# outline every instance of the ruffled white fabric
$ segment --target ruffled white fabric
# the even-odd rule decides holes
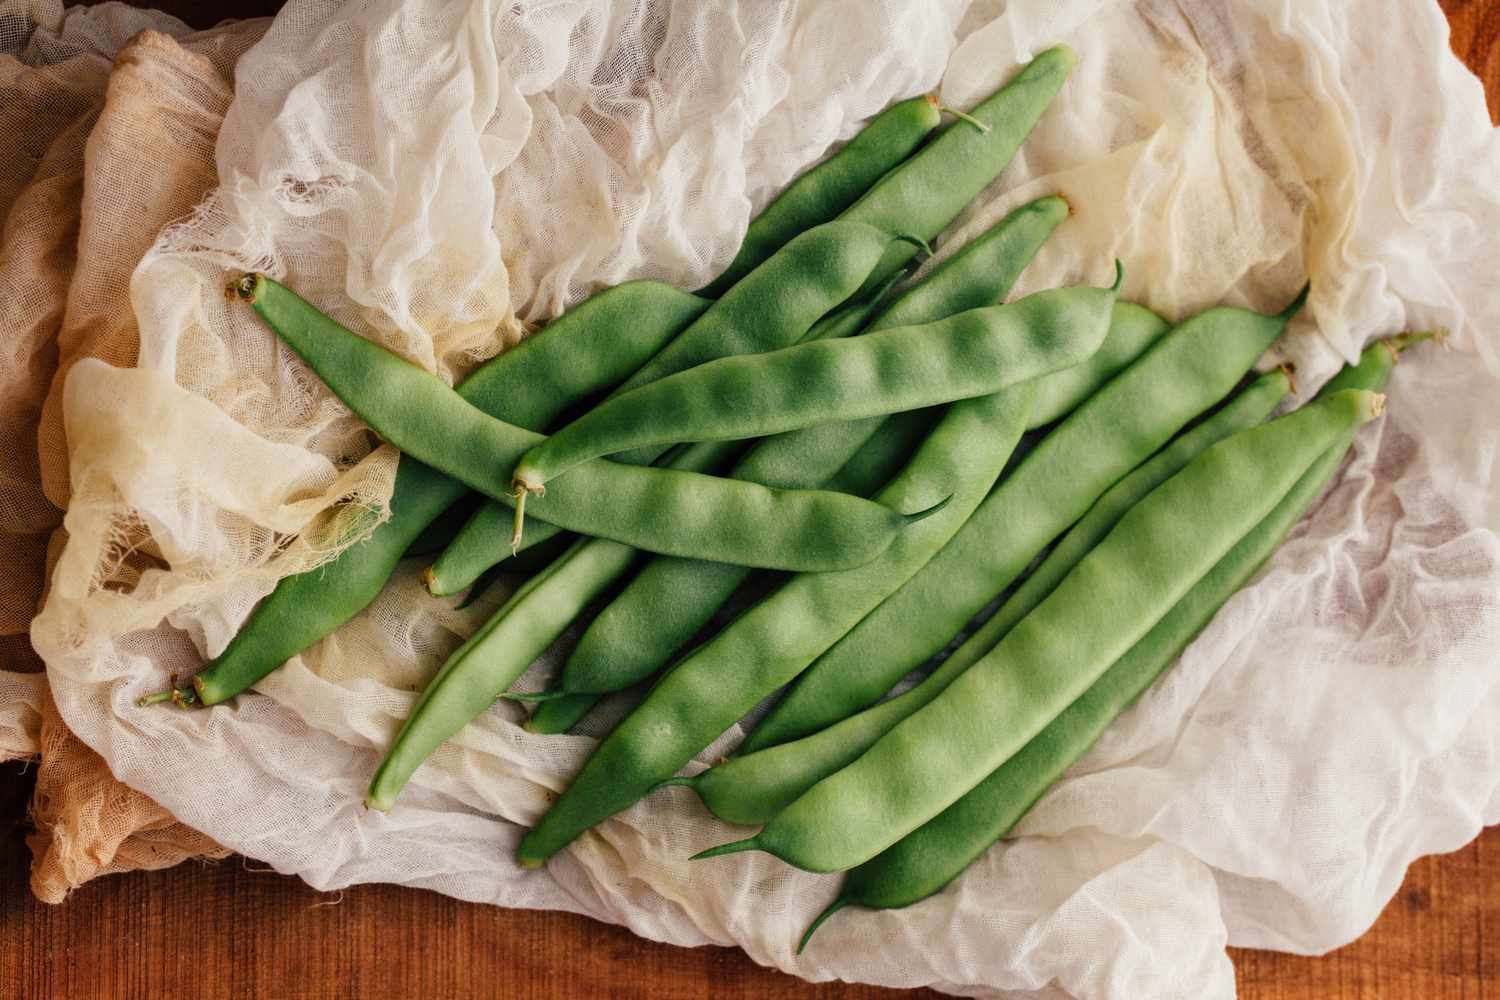
[[[66,722],[124,778],[221,843],[326,888],[379,879],[499,904],[574,909],[676,944],[737,943],[757,960],[798,974],[978,994],[1106,998],[1232,996],[1225,943],[1319,953],[1348,942],[1371,924],[1415,856],[1457,848],[1500,817],[1500,700],[1492,658],[1500,640],[1500,497],[1494,487],[1500,440],[1499,144],[1477,83],[1449,52],[1436,5],[1392,0],[927,2],[373,3],[349,6],[294,0],[237,67],[237,95],[218,143],[220,189],[195,217],[163,234],[130,289],[143,337],[139,371],[79,364],[66,391],[74,500],[50,602],[32,630]],[[218,652],[277,578],[328,557],[327,531],[305,531],[341,497],[383,506],[393,465],[388,454],[351,466],[369,446],[361,427],[261,326],[219,294],[227,268],[268,267],[339,318],[451,379],[603,284],[645,275],[696,287],[728,261],[754,209],[883,106],[930,88],[966,108],[1058,40],[1078,50],[1080,67],[1010,168],[950,229],[940,256],[1025,199],[1060,190],[1076,207],[1019,289],[1106,278],[1116,256],[1127,263],[1126,295],[1177,319],[1221,300],[1276,310],[1310,277],[1312,304],[1285,342],[1308,392],[1370,339],[1406,328],[1449,327],[1450,347],[1413,350],[1392,381],[1388,415],[1361,435],[1351,466],[1288,543],[1168,673],[999,847],[938,896],[903,911],[840,913],[799,958],[793,943],[837,885],[756,854],[688,864],[686,859],[727,833],[682,789],[653,797],[599,827],[536,874],[515,867],[513,846],[592,748],[591,738],[531,736],[501,704],[438,753],[389,815],[365,813],[359,800],[380,752],[440,659],[498,604],[498,592],[465,611],[423,595],[411,560],[368,612],[233,704],[208,711],[136,710],[133,699]],[[159,558],[124,589],[97,586],[144,525]]]

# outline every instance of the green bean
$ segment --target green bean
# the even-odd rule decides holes
[[[516,488],[538,493],[553,479],[587,461],[630,449],[686,441],[737,440],[881,416],[990,394],[1080,363],[1096,351],[1109,331],[1107,323],[1079,322],[1079,314],[1108,313],[1124,272],[1120,268],[1113,289],[1076,286],[1037,292],[1013,303],[970,310],[929,324],[891,328],[856,338],[806,343],[759,355],[730,357],[707,363],[613,398],[544,440],[523,457],[515,469]],[[1076,337],[1080,329],[1098,334],[1097,341]]]
[[[506,506],[491,502],[480,508],[463,527],[455,540],[425,575],[429,591],[436,596],[445,596],[467,587],[484,572],[512,553],[511,534],[513,514]],[[857,331],[880,306],[883,296],[898,278],[893,277],[871,292],[860,294],[822,317],[801,336],[804,341],[848,336]],[[730,453],[726,448],[718,451],[697,453],[706,460],[678,467],[694,471],[718,471],[720,459],[711,457]],[[543,542],[556,531],[553,526],[543,523],[533,525],[525,540],[528,546]],[[795,339],[798,335],[793,327],[779,331],[778,336]],[[770,327],[765,334],[768,349],[778,343],[769,337]],[[657,458],[653,453],[641,457]]]
[[[947,808],[1013,755],[1082,694],[1110,665],[1145,635],[1233,546],[1267,515],[1319,457],[1354,428],[1380,414],[1384,396],[1347,389],[1262,426],[1242,432],[1215,445],[1137,504],[1043,601],[990,651],[928,704],[890,730],[858,759],[805,792],[752,837],[700,853],[701,858],[756,849],[813,872],[843,871],[868,860]]]
[[[772,350],[796,342],[824,315],[859,291],[872,267],[881,260],[883,251],[894,240],[906,240],[859,222],[834,221],[798,235],[758,268],[753,280],[739,282],[682,333],[630,377],[617,392],[633,388],[724,355]],[[501,490],[502,502],[515,505],[513,546],[518,544],[526,495],[512,499],[508,490]],[[658,458],[665,448],[631,457],[632,464],[645,465]]]
[[[1039,382],[1030,427],[1045,426],[1067,415],[1113,377],[1130,365],[1170,329],[1170,325],[1150,310],[1130,302],[1118,301],[1108,337],[1098,351],[1084,362],[1049,376]]]
[[[1213,308],[1179,325],[1062,421],[1027,455],[942,552],[810,668],[742,743],[739,753],[749,753],[817,731],[879,700],[899,679],[935,654],[1028,566],[1038,553],[1087,511],[1099,496],[1169,440],[1184,424],[1223,398],[1275,339],[1302,301],[1301,295],[1281,315],[1270,317],[1235,308]]]
[[[659,557],[648,562],[635,579],[594,620],[560,673],[561,683],[527,725],[536,732],[556,732],[574,725],[595,701],[569,692],[621,690],[646,678],[668,662],[670,656],[703,627],[749,574],[747,569],[727,564]],[[1015,210],[904,293],[869,327],[871,331],[932,321],[962,310],[988,305],[1002,298],[1045,240],[1068,213],[1067,202],[1055,196],[1038,199]],[[805,429],[764,441],[748,453],[731,475],[780,487],[817,486],[842,463],[853,449],[875,452],[867,443],[888,434],[897,449],[910,418],[879,420],[875,418]],[[890,478],[888,471],[877,481],[860,480],[839,490],[865,495]],[[569,670],[580,670],[585,686],[571,687]],[[937,414],[917,418],[929,430]],[[906,456],[916,447],[914,442],[906,446]]]
[[[772,690],[786,682],[895,587],[955,531],[988,490],[1020,434],[1035,390],[1025,383],[1017,389],[952,405],[903,472],[876,496],[882,503],[909,503],[947,492],[954,497],[944,510],[904,533],[886,557],[857,571],[797,575],[747,611],[667,673],[594,752],[578,776],[519,845],[518,860],[523,867],[536,867],[589,827],[636,801],[658,782],[670,776]]]
[[[327,564],[281,579],[219,655],[196,676],[193,688],[167,692],[181,702],[218,703],[250,687],[292,656],[336,630],[374,600],[405,551],[434,520],[468,492],[462,484],[406,455],[399,462],[387,520],[375,526],[369,537],[349,547]],[[455,390],[471,404],[499,418],[533,430],[542,430],[567,406],[624,380],[708,307],[709,302],[655,281],[633,281],[608,289],[571,310],[543,330],[481,366]],[[579,344],[581,338],[611,330],[609,351]],[[362,512],[353,517],[356,532],[374,516]],[[578,364],[561,363],[575,356],[584,359]]]
[[[576,468],[565,486],[540,499],[544,518],[562,526],[657,551],[806,571],[847,568],[870,561],[915,517],[855,497],[823,491],[776,491],[737,480],[599,461]],[[280,284],[252,274],[234,283],[234,292],[252,303],[257,313],[356,412],[400,449],[492,497],[507,496],[508,467],[543,437],[493,418],[467,403],[430,373],[343,328]],[[666,352],[683,343],[680,337]]]
[[[609,685],[609,691],[622,690],[629,685],[617,678],[633,670],[643,681],[700,630],[748,577],[749,571],[728,564],[654,557],[592,623],[573,653],[576,657],[602,617],[616,611],[627,594],[643,594],[647,597],[632,600],[621,621],[608,629],[607,640],[632,658],[619,665],[619,676],[599,683]],[[912,411],[885,418],[880,428],[826,484],[829,489],[865,496],[879,489],[899,472],[931,429],[938,415],[928,411]],[[561,690],[540,702],[525,727],[528,731],[545,734],[563,733],[573,728],[604,695]],[[661,631],[674,626],[681,632],[684,614],[694,614],[706,607],[701,622],[678,642],[661,640]],[[666,648],[659,665],[634,655],[638,648]],[[586,670],[599,670],[612,661],[585,658]],[[636,615],[655,608],[660,629],[651,629],[649,618]],[[639,647],[631,644],[628,637],[638,623],[646,628],[638,633]],[[671,595],[661,599],[675,603],[641,603],[659,594]],[[651,581],[644,590],[636,588],[649,573]],[[803,435],[799,432],[776,439]]]
[[[725,761],[692,778],[673,778],[661,784],[693,787],[709,810],[723,820],[742,825],[763,825],[814,784],[855,760],[887,731],[936,697],[950,682],[991,649],[1010,626],[1039,602],[1135,502],[1216,442],[1262,421],[1288,393],[1289,379],[1283,371],[1264,375],[1208,420],[1183,435],[1108,491],[1055,547],[1044,562],[988,622],[915,688],[806,736]]]
[[[931,94],[898,102],[877,116],[837,152],[786,186],[749,226],[737,254],[723,273],[697,294],[716,299],[798,233],[828,221],[848,207],[885,174],[907,158],[940,122],[939,103]]]
[[[968,120],[944,128],[926,146],[891,171],[840,216],[843,221],[867,223],[887,232],[905,232],[922,239],[934,239],[1005,167],[1065,81],[1077,59],[1071,49],[1059,45],[1040,54],[1007,83],[965,116]],[[892,244],[866,279],[866,290],[874,288],[899,271],[917,251],[909,245]],[[474,515],[494,525],[498,512],[487,505]],[[493,530],[461,533],[464,540],[498,537]],[[630,384],[632,388],[669,372],[658,372]],[[717,354],[754,353],[754,349],[730,348]],[[628,457],[643,464],[650,459],[637,453]],[[679,370],[708,359],[701,358],[672,369]],[[752,310],[746,321],[756,321]]]
[[[826,917],[847,905],[889,908],[908,906],[939,891],[1008,832],[1057,779],[1086,752],[1113,720],[1140,696],[1270,556],[1339,469],[1353,436],[1352,432],[1321,455],[1271,513],[1219,561],[1142,640],[1115,662],[1099,680],[1009,760],[946,810],[869,861],[849,871],[836,900],[815,919],[799,943],[799,953]],[[1428,335],[1419,333],[1377,342],[1364,351],[1358,364],[1343,369],[1322,391],[1323,396],[1344,388],[1382,389],[1399,350]]]
[[[388,809],[422,761],[484,710],[590,605],[638,562],[642,553],[629,545],[603,538],[580,538],[550,566],[542,570],[491,617],[476,634],[445,661],[412,710],[372,780],[367,800],[373,808]],[[883,290],[843,306],[813,326],[807,337],[844,337],[858,330],[878,306]],[[714,442],[678,449],[670,459],[674,469],[713,472],[732,459],[737,446]],[[571,706],[580,717],[588,706]]]
[[[994,636],[989,646],[1034,608],[1139,500],[1216,442],[1262,422],[1291,390],[1288,373],[1278,369],[1261,376],[1214,415],[1184,433],[1102,495],[1086,514],[1060,539],[1037,568],[1032,571],[975,636],[983,632]]]
[[[966,118],[941,130],[928,144],[901,165],[887,174],[840,217],[847,220],[863,222],[887,231],[908,233],[932,241],[1003,170],[1066,80],[1076,62],[1076,55],[1065,45],[1043,51],[997,91],[970,111]],[[897,271],[916,253],[911,247],[892,245],[869,279],[872,284]]]

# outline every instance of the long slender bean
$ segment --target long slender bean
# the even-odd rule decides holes
[[[1022,572],[1037,554],[1088,510],[1097,497],[1168,441],[1183,425],[1222,399],[1276,338],[1303,300],[1301,295],[1277,317],[1229,307],[1213,308],[1179,325],[1054,428],[1007,477],[943,551],[810,668],[744,741],[739,752],[748,753],[817,731],[879,700],[900,678],[941,650],[958,631]]]
[[[193,687],[167,692],[181,702],[219,703],[249,688],[294,655],[336,630],[374,600],[403,554],[429,524],[468,492],[464,485],[409,456],[400,457],[387,520],[375,526],[368,537],[317,568],[283,578],[246,621],[222,652],[195,677]],[[543,330],[481,366],[455,389],[467,402],[505,421],[540,432],[569,405],[620,383],[709,307],[708,301],[654,281],[632,281],[606,290],[570,310]],[[609,351],[579,342],[612,330]],[[562,362],[579,355],[586,359],[577,365]]]
[[[894,727],[853,763],[813,786],[752,837],[700,853],[704,858],[751,849],[769,852],[798,867],[815,872],[843,871],[870,859],[951,805],[1008,759],[1089,688],[1111,664],[1142,638],[1239,540],[1263,520],[1317,459],[1352,429],[1380,414],[1385,397],[1361,390],[1344,390],[1274,421],[1219,442],[1137,504],[1074,570],[986,656],[963,673],[930,703]]]
[[[1076,62],[1076,55],[1064,45],[1043,51],[997,91],[970,111],[966,119],[943,128],[928,144],[887,174],[840,216],[841,220],[866,223],[887,232],[903,232],[925,240],[934,239],[1004,168],[1066,80]],[[892,243],[866,280],[866,290],[874,288],[900,271],[916,252],[910,245]],[[494,507],[486,504],[474,516],[489,523],[489,529],[460,532],[465,542],[498,537],[492,525],[504,519]],[[663,372],[630,384],[636,386],[667,373]],[[643,463],[649,459],[639,453],[628,457]],[[729,349],[719,353],[751,353],[747,350]]]
[[[632,655],[640,648],[668,648],[661,656],[662,665],[713,617],[749,575],[748,569],[722,564],[655,556],[593,622],[616,609],[625,594],[639,593],[635,584],[654,569],[665,577],[652,584],[651,590],[677,598],[677,603],[644,604],[645,610],[655,606],[662,629],[651,629],[648,620],[631,613],[608,631],[610,640]],[[909,460],[940,414],[924,411],[912,411],[885,418],[880,428],[828,482],[827,488],[863,496],[875,492],[891,480]],[[574,727],[605,695],[570,693],[561,689],[553,696],[541,701],[525,726],[528,731],[545,734],[563,733]],[[700,625],[683,635],[681,641],[661,640],[661,630],[674,626],[681,631],[684,605],[688,614],[705,607]],[[643,679],[656,671],[649,658],[643,667],[636,658],[621,664],[621,672],[634,670]],[[624,632],[640,623],[640,647],[630,645]],[[585,659],[589,669],[607,668],[608,660]],[[626,685],[615,679],[603,681],[613,690],[623,690]]]
[[[964,522],[999,473],[1022,430],[1035,388],[1027,383],[1012,390],[952,405],[901,475],[876,496],[884,503],[914,502],[950,490],[954,498],[944,510],[906,532],[886,558],[854,572],[797,575],[746,612],[667,673],[594,752],[578,776],[519,845],[518,860],[525,868],[538,866],[588,828],[636,801],[658,782],[670,776],[764,696],[797,673],[912,572]]]
[[[558,693],[619,691],[649,677],[702,628],[749,574],[747,569],[716,563],[660,557],[652,559],[591,624],[560,672]],[[870,327],[871,332],[930,322],[1001,301],[1042,244],[1069,213],[1067,202],[1056,196],[1039,199],[1016,209],[901,295]],[[746,455],[732,475],[782,487],[818,485],[839,466],[818,460],[817,455],[838,454],[852,442],[873,440],[893,433],[892,420],[869,419],[782,434],[760,443]],[[577,717],[556,709],[537,714],[549,728]],[[834,487],[863,495],[884,483],[887,476],[878,483],[860,483],[853,489]],[[928,428],[938,417],[936,412],[926,419]]]
[[[979,631],[995,636],[995,641],[1035,607],[1140,499],[1218,441],[1262,422],[1292,389],[1288,373],[1278,370],[1266,373],[1202,423],[1184,433],[1102,495],[1089,510],[1057,543]]]
[[[366,802],[375,809],[389,809],[417,768],[434,750],[485,710],[586,608],[638,562],[643,554],[629,545],[603,538],[581,538],[501,607],[478,631],[446,660],[424,690],[373,776]],[[879,296],[849,304],[814,326],[807,336],[846,336],[858,329],[878,305]],[[679,470],[714,471],[733,457],[733,446],[715,442],[686,447],[672,455],[672,465]]]
[[[1023,749],[946,810],[874,858],[849,871],[836,900],[816,917],[800,941],[799,952],[827,917],[847,905],[890,909],[910,905],[939,891],[1008,832],[1057,779],[1090,748],[1108,725],[1151,685],[1227,601],[1264,563],[1338,471],[1354,435],[1350,434],[1325,452],[1272,511],[1179,601],[1177,605],[1088,690],[1035,737]],[[1357,364],[1343,369],[1322,391],[1322,396],[1346,388],[1382,389],[1400,350],[1429,335],[1416,333],[1377,342],[1366,349]]]
[[[855,760],[887,731],[936,697],[950,682],[991,649],[1005,632],[1040,600],[1138,500],[1216,442],[1261,422],[1285,396],[1290,387],[1287,374],[1277,370],[1261,377],[1210,418],[1183,435],[1108,491],[1057,545],[1023,585],[988,622],[916,687],[807,736],[722,762],[692,778],[673,778],[661,784],[691,786],[715,816],[740,825],[763,825],[814,784]]]
[[[1108,332],[1108,323],[1080,320],[1080,316],[1109,310],[1124,273],[1121,268],[1113,290],[1076,286],[1037,292],[1012,303],[970,310],[933,323],[892,328],[851,339],[807,343],[757,355],[722,358],[615,397],[544,440],[524,456],[514,470],[517,488],[537,492],[553,479],[587,461],[630,449],[681,442],[747,439],[824,425],[865,419],[986,395],[1081,363],[1096,351]],[[1095,341],[1076,336],[1081,330],[1098,335]]]
[[[736,480],[598,461],[574,469],[566,483],[539,500],[545,518],[559,525],[652,550],[797,570],[847,568],[870,561],[912,520],[912,515],[829,491],[777,491]],[[508,467],[542,437],[491,417],[466,402],[430,373],[350,332],[284,287],[259,274],[235,281],[234,290],[352,408],[396,446],[492,497],[507,496]]]
[[[907,158],[941,121],[938,101],[930,94],[895,103],[872,120],[840,150],[787,185],[749,225],[738,252],[725,271],[697,294],[710,298],[719,297],[798,233],[830,220],[854,202],[891,169]]]
[[[513,518],[511,510],[500,503],[488,503],[473,514],[460,530],[454,541],[428,570],[424,578],[430,592],[439,597],[454,593],[468,586],[501,560],[513,554],[510,540]],[[859,295],[821,318],[808,330],[803,339],[812,340],[850,336],[864,325],[880,305],[884,296],[897,279],[893,278],[870,293]],[[721,471],[722,457],[732,454],[733,448],[721,448],[716,451],[696,450],[695,460],[673,465],[665,455],[660,464],[692,471]],[[535,522],[526,533],[525,547],[541,544],[559,530],[544,522]]]

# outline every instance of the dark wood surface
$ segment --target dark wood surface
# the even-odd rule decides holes
[[[627,931],[576,916],[464,904],[432,893],[368,885],[325,897],[295,879],[266,874],[242,859],[98,879],[59,906],[42,906],[27,892],[23,818],[30,782],[23,768],[0,766],[0,998],[219,998],[452,997],[576,998],[835,998],[858,1000],[914,994],[843,984],[810,984],[757,966],[735,948],[684,949],[643,941]],[[1233,955],[1244,1000],[1473,1000],[1500,995],[1500,828],[1492,828],[1459,852],[1418,861],[1376,925],[1356,943],[1321,959],[1236,950]],[[1484,79],[1493,114],[1500,104],[1500,0],[1444,0],[1456,51]],[[198,26],[274,11],[276,0],[156,2]]]

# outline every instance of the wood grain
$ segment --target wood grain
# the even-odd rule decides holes
[[[387,997],[644,998],[672,1000],[710,996],[726,999],[937,997],[929,991],[902,992],[845,984],[810,984],[757,966],[735,948],[683,949],[641,940],[625,930],[570,915],[464,904],[435,894],[389,886],[364,886],[326,897],[294,879],[261,873],[243,859],[100,879],[59,907],[42,907],[26,891],[27,858],[21,820],[30,783],[21,767],[0,767],[0,998],[91,1000],[153,998],[318,1000],[359,995]],[[1232,949],[1243,1000],[1480,1000],[1500,996],[1500,828],[1492,828],[1460,852],[1416,861],[1397,896],[1371,930],[1354,944],[1321,959]],[[1493,117],[1500,108],[1500,0],[1443,0],[1455,51],[1484,79]],[[275,0],[176,1],[160,3],[197,26],[276,9]]]

